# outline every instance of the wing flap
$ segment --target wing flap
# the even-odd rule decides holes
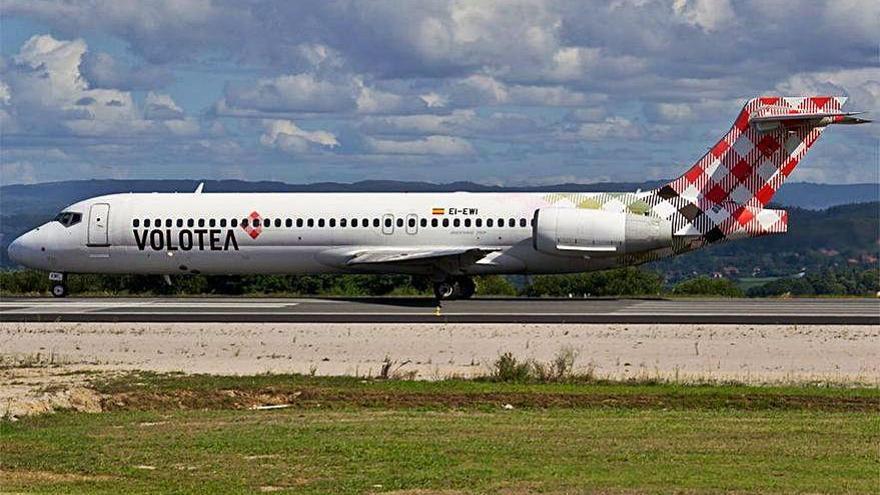
[[[417,249],[406,249],[363,251],[357,253],[346,262],[347,265],[381,264],[400,263],[430,263],[457,257],[461,260],[462,264],[472,264],[495,250],[471,247],[455,248]]]

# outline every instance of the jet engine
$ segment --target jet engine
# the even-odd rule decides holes
[[[544,253],[563,256],[594,257],[612,256],[642,252],[672,246],[672,222],[655,217],[618,212],[571,208],[542,208],[535,211],[533,233],[534,249]]]

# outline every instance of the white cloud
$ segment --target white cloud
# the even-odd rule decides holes
[[[718,30],[726,24],[732,22],[735,18],[735,14],[729,0],[674,0],[673,7],[674,12],[688,23],[701,29],[706,32],[712,32]]]
[[[40,134],[59,133],[86,137],[169,133],[179,135],[191,135],[199,130],[196,122],[186,119],[182,111],[168,95],[149,93],[146,98],[145,112],[136,105],[130,92],[107,88],[91,88],[79,69],[87,49],[84,40],[58,40],[49,35],[37,35],[26,41],[6,72],[9,112],[2,118],[16,128]]]
[[[255,110],[266,113],[281,112],[335,112],[349,110],[355,108],[355,102],[348,84],[342,84],[320,79],[314,74],[302,73],[261,79],[254,84],[241,84],[229,88],[226,93],[226,100],[232,107]]]
[[[276,148],[289,153],[306,153],[315,147],[334,148],[340,145],[335,135],[324,130],[307,131],[300,128],[293,122],[289,120],[263,120],[264,133],[260,137],[260,143],[264,146],[271,148]]]
[[[600,140],[612,138],[629,139],[638,139],[644,134],[637,124],[626,118],[619,116],[612,116],[607,118],[602,122],[581,124],[578,131],[578,135],[583,138],[589,140]]]
[[[631,177],[661,173],[669,163],[690,158],[727,127],[744,98],[773,92],[849,94],[851,110],[880,111],[880,83],[876,61],[880,3],[868,0],[791,0],[786,2],[710,0],[616,0],[610,3],[557,0],[390,2],[222,2],[202,0],[137,3],[122,1],[6,0],[2,14],[19,28],[42,26],[69,39],[38,38],[18,56],[0,57],[0,118],[5,148],[31,146],[43,140],[138,142],[117,158],[108,153],[104,162],[172,163],[184,150],[205,159],[204,169],[181,168],[173,173],[195,173],[231,158],[193,145],[193,141],[220,136],[242,147],[233,157],[240,167],[259,166],[288,178],[358,179],[363,163],[382,164],[376,174],[413,178],[414,163],[442,163],[443,177],[536,177],[570,174],[570,164],[588,162],[594,170],[610,162],[602,153],[614,153],[614,173]],[[805,164],[816,163],[817,154],[836,143],[833,158],[855,178],[875,156],[877,125],[829,131]],[[356,152],[372,149],[366,137],[424,148],[447,146],[431,136],[465,139],[482,166],[477,170],[450,154],[382,156]],[[272,136],[264,127],[235,118],[295,121],[297,129],[322,129],[353,148],[344,153],[316,153],[333,147],[310,141],[295,131]],[[78,36],[119,44],[126,54],[92,53]],[[308,150],[308,161],[275,153],[283,140],[289,150]],[[205,97],[217,103],[204,115],[195,119],[182,110],[206,106]],[[91,161],[83,147],[68,160]],[[643,141],[637,149],[625,142],[637,136]],[[192,85],[207,88],[195,97]],[[589,176],[602,176],[606,171],[589,170]],[[258,144],[264,135],[271,146]]]
[[[359,127],[361,131],[370,134],[403,135],[431,135],[460,136],[464,137],[475,136],[487,137],[494,136],[508,137],[538,131],[540,126],[534,119],[521,114],[496,112],[486,116],[479,116],[475,110],[467,109],[465,110],[456,110],[449,114],[443,115],[427,114],[384,116],[373,116],[365,118]]]
[[[93,54],[86,52],[83,57],[79,67],[83,77],[88,81],[90,87],[97,88],[111,88],[123,90],[150,89],[165,86],[172,82],[173,78],[170,70],[166,67],[150,65],[143,65],[135,67],[126,66],[120,63],[110,55],[106,53],[97,53]]]
[[[467,155],[475,153],[473,146],[466,140],[456,137],[436,135],[431,135],[422,139],[412,140],[390,140],[371,138],[366,138],[366,143],[371,151],[378,154],[432,155]]]
[[[153,120],[179,120],[184,116],[184,112],[173,100],[169,95],[160,93],[150,92],[146,95],[145,102],[145,106],[144,110],[145,118]]]
[[[423,110],[427,105],[423,97],[412,95],[401,95],[380,89],[366,83],[362,76],[347,74],[336,74],[333,79],[323,78],[315,73],[300,73],[261,79],[255,84],[239,84],[227,88],[225,97],[215,105],[214,112],[219,115],[232,116],[267,116],[303,113],[343,113],[352,112],[368,114],[377,113],[404,113]]]

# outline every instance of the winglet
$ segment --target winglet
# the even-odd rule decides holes
[[[204,184],[204,182],[200,182],[196,189],[195,188],[194,194],[201,194],[203,190]]]

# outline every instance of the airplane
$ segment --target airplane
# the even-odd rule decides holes
[[[826,96],[795,97],[766,96],[748,100],[728,132],[680,177],[653,190],[615,193],[202,193],[202,184],[192,193],[128,193],[99,196],[72,204],[50,221],[18,237],[8,248],[9,257],[20,265],[49,272],[54,297],[67,295],[66,277],[68,273],[160,274],[257,274],[394,273],[430,276],[437,300],[472,297],[476,289],[472,276],[487,274],[554,274],[592,271],[644,263],[726,241],[787,232],[787,212],[765,206],[827,126],[834,124],[859,124],[871,121],[841,110],[847,98]]]

